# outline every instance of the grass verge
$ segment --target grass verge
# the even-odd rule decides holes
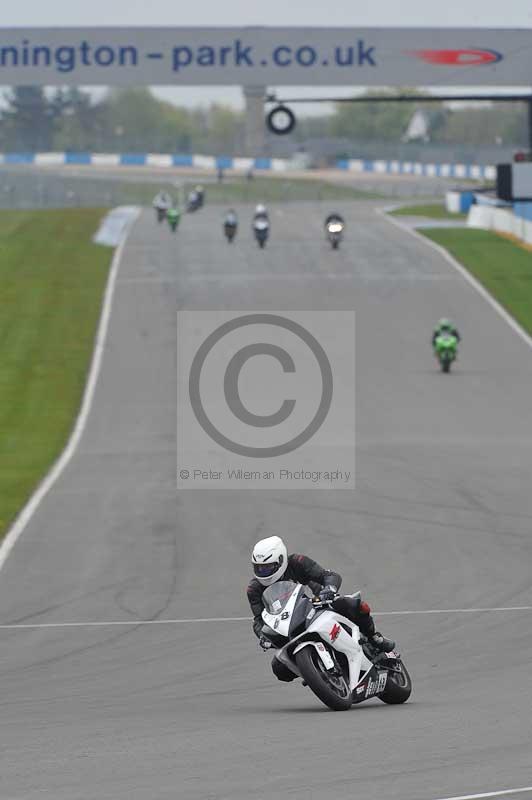
[[[462,213],[455,214],[448,212],[443,204],[426,204],[422,205],[403,206],[392,211],[391,214],[397,216],[417,216],[438,219],[452,219],[456,220],[465,219],[467,215]]]
[[[204,186],[207,204],[222,204],[229,205],[241,203],[255,204],[260,203],[317,202],[335,202],[370,199],[379,199],[382,195],[358,190],[348,186],[316,179],[302,179],[258,176],[249,181],[242,177],[228,176],[220,183],[200,178],[177,178],[172,182],[166,178],[159,183],[153,182],[116,182],[110,185],[108,191],[114,205],[121,203],[129,203],[141,205],[150,205],[154,196],[163,187],[172,195],[177,197],[180,190],[187,193],[200,183]]]
[[[0,217],[0,538],[65,445],[80,405],[91,355],[112,254],[111,249],[92,244],[91,239],[104,212],[100,209],[68,209],[57,211],[1,211]]]
[[[532,258],[530,252],[512,241],[493,232],[475,229],[423,228],[419,232],[448,250],[492,295],[516,320],[528,333],[532,334]]]

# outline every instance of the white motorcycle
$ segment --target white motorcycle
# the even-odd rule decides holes
[[[338,213],[332,213],[325,219],[325,229],[327,238],[331,245],[332,249],[338,249],[343,237],[345,226],[345,221]]]
[[[353,705],[374,697],[390,704],[404,703],[410,696],[412,688],[411,680],[399,654],[395,651],[384,653],[375,649],[352,621],[333,610],[332,601],[322,602],[308,596],[306,587],[291,581],[280,581],[267,588],[263,595],[264,609],[262,613],[263,623],[262,633],[277,649],[275,655],[289,669],[303,680],[323,703],[333,710],[347,710]]]
[[[269,229],[270,227],[268,218],[264,215],[260,215],[255,217],[253,221],[253,231],[258,244],[261,249],[265,248],[267,240],[269,236]]]

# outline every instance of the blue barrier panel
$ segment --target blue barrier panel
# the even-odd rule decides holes
[[[146,165],[147,155],[138,153],[137,154],[133,153],[134,154],[120,154],[120,165],[142,165],[140,166]]]
[[[92,157],[90,153],[72,153],[65,153],[65,164],[71,164],[88,165],[92,163]]]
[[[364,160],[363,163],[363,171],[366,172],[373,172],[374,170],[374,162],[369,160]]]
[[[532,221],[532,202],[521,201],[514,203],[513,207],[515,215],[519,217],[528,221]]]
[[[172,156],[172,162],[174,166],[180,166],[193,167],[193,156],[188,154],[176,154]]]
[[[349,160],[347,159],[338,159],[336,162],[336,168],[342,170],[349,170]]]
[[[473,203],[474,197],[474,193],[471,191],[464,191],[460,193],[460,213],[467,213]]]
[[[33,164],[35,160],[35,154],[31,153],[6,153],[4,156],[4,162],[7,164]]]
[[[216,159],[216,167],[219,169],[231,169],[233,166],[233,161],[232,157],[226,156],[218,156]]]
[[[266,157],[260,157],[255,159],[254,164],[255,169],[260,170],[267,170],[271,169],[271,159]]]

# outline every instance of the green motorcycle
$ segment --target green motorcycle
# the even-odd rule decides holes
[[[458,340],[455,336],[447,332],[442,332],[436,338],[434,346],[435,355],[439,360],[442,372],[447,373],[450,371],[451,364],[457,358],[457,350]]]
[[[181,215],[180,211],[176,208],[171,208],[167,210],[166,215],[171,231],[175,233],[179,224],[180,219]]]

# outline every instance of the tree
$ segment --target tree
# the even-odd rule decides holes
[[[230,107],[218,104],[213,104],[209,109],[207,122],[209,133],[210,145],[209,150],[221,154],[233,154],[235,147],[235,143],[243,138],[244,124],[243,114],[234,111]]]
[[[148,89],[128,89],[111,92],[99,107],[105,127],[106,148],[112,150],[136,152],[154,151],[173,152],[184,148],[188,149],[193,131],[190,116],[187,111],[155,98]]]
[[[496,103],[491,107],[467,107],[450,112],[445,124],[437,133],[436,140],[447,143],[476,145],[502,143],[512,144],[527,143],[527,116],[524,104],[503,103]]]
[[[73,86],[66,89],[59,89],[54,95],[51,102],[54,109],[55,128],[54,139],[54,149],[61,151],[83,151],[97,148],[98,141],[102,120],[102,116],[98,107],[92,105],[90,95]]]
[[[54,115],[53,110],[45,95],[43,87],[27,86],[19,86],[6,96],[8,107],[4,110],[2,124],[4,143],[4,149],[14,151],[33,152],[50,150],[52,142],[54,123]]]
[[[373,96],[394,94],[403,95],[407,94],[412,95],[412,102],[362,102],[337,104],[336,112],[331,119],[330,128],[330,133],[336,136],[362,140],[398,141],[404,133],[413,114],[416,109],[415,97],[422,93],[409,89],[398,89],[393,92],[389,90],[385,91],[367,93]]]

